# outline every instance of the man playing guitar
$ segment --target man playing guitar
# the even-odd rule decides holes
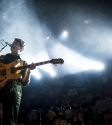
[[[3,113],[2,125],[16,125],[17,123],[18,114],[21,100],[22,90],[22,86],[20,85],[27,86],[29,84],[30,80],[30,70],[32,70],[36,68],[36,67],[35,63],[30,64],[29,68],[26,68],[22,70],[18,70],[18,72],[15,72],[17,71],[11,69],[11,68],[6,65],[8,65],[12,66],[17,67],[18,65],[23,66],[27,65],[26,61],[22,60],[20,57],[20,53],[24,50],[25,46],[25,42],[21,39],[19,38],[15,38],[11,46],[11,53],[5,54],[7,55],[1,55],[0,58],[0,63],[1,63],[5,64],[1,66],[0,67],[2,70],[0,70],[0,80],[1,84],[0,88],[0,103],[2,103]],[[8,67],[7,70],[3,67]],[[10,68],[11,72],[9,72],[9,70]],[[16,78],[17,76],[17,80]],[[13,62],[15,63],[12,63]]]

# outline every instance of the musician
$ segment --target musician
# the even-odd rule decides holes
[[[16,125],[17,123],[17,121],[19,110],[21,100],[22,90],[22,86],[28,86],[30,81],[30,70],[32,70],[36,68],[36,67],[35,63],[31,63],[33,64],[30,64],[30,68],[26,68],[22,70],[21,69],[19,73],[21,74],[19,80],[18,79],[16,80],[8,80],[7,85],[6,83],[4,87],[0,89],[0,103],[2,104],[3,112],[2,125]],[[25,47],[25,43],[22,39],[18,38],[15,38],[11,46],[11,53],[5,54],[7,55],[1,55],[0,58],[0,62],[7,65],[15,61],[17,61],[21,63],[23,65],[27,65],[27,62],[21,59],[20,54],[24,49]],[[7,79],[8,75],[8,73],[6,76]]]

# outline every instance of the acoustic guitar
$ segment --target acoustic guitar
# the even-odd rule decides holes
[[[24,68],[28,68],[31,66],[29,65],[24,65],[23,67],[23,60],[22,62],[19,60],[15,60],[17,61],[14,61],[8,64],[0,63],[0,89],[2,89],[6,85],[8,81],[13,80],[19,80],[21,77],[21,73],[20,75],[21,70],[26,69]],[[54,59],[46,61],[35,63],[37,67],[38,66],[46,64],[51,63],[55,65],[59,64],[63,64],[64,62],[64,60],[60,58],[58,59]]]

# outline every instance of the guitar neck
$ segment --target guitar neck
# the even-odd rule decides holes
[[[46,61],[35,63],[36,66],[45,65],[43,64],[53,63],[51,62],[53,61],[49,60],[47,61]],[[27,66],[22,66],[14,68],[17,70],[20,70],[28,68],[30,68],[30,65],[25,65]]]

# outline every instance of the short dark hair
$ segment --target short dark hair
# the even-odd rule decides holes
[[[15,38],[14,41],[18,42],[20,45],[20,47],[25,47],[25,41],[23,41],[23,40],[19,38]]]

